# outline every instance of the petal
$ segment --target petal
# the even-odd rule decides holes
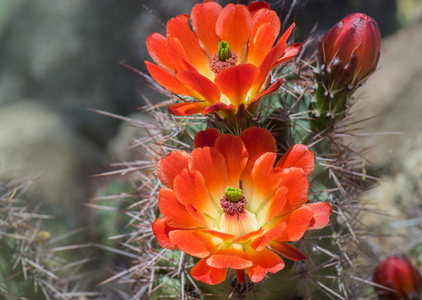
[[[159,193],[158,198],[158,203],[159,209],[165,220],[167,225],[171,227],[180,228],[186,228],[188,229],[200,227],[202,226],[189,214],[184,205],[181,204],[176,198],[174,191],[166,188],[162,188]]]
[[[243,250],[239,250],[232,248],[228,249],[222,249],[218,250],[212,255],[206,261],[209,266],[217,268],[225,268],[240,269],[244,269],[252,266],[253,264],[248,258],[247,254]]]
[[[205,102],[181,102],[183,103],[178,103],[171,105],[169,105],[168,109],[171,114],[178,116],[186,116],[195,114],[200,113],[206,108],[208,104]]]
[[[251,172],[256,160],[263,154],[267,152],[271,152],[276,153],[277,150],[275,138],[272,135],[268,130],[263,128],[259,129],[256,127],[250,127],[245,130],[239,135],[242,139],[248,153],[248,161],[244,171],[241,176],[242,183],[245,180],[251,180]]]
[[[275,91],[280,87],[283,82],[283,80],[282,78],[278,78],[275,83],[274,83],[267,89],[257,94],[250,99],[248,104],[250,104],[258,100],[264,96],[269,94]]]
[[[224,156],[227,166],[227,171],[229,183],[229,186],[236,188],[239,188],[240,175],[243,171],[246,165],[248,158],[248,154],[246,150],[245,146],[241,138],[237,136],[234,136],[227,134],[218,137],[215,143],[215,148]]]
[[[252,231],[233,240],[233,243],[246,243],[252,239],[261,235],[263,231],[262,229],[258,229],[260,230]]]
[[[252,25],[252,19],[250,14],[246,6],[242,5],[236,5],[231,3],[226,6],[220,14],[217,20],[216,25],[216,32],[220,39],[226,41],[230,46],[232,51],[235,51],[239,56],[239,60],[242,61],[242,58],[246,49],[247,42],[249,38]]]
[[[216,245],[211,242],[211,237],[207,234],[200,231],[194,230],[174,230],[169,233],[169,237],[171,242],[177,245],[180,250],[190,255],[201,258],[207,257],[215,251]]]
[[[170,73],[162,68],[150,62],[145,61],[146,66],[150,74],[156,82],[166,89],[173,93],[182,95],[193,96],[192,91],[190,90],[178,81],[175,76]]]
[[[212,230],[204,230],[203,228],[202,232],[208,233],[224,241],[225,242],[231,242],[236,237],[233,235],[229,234],[218,231]]]
[[[236,276],[239,283],[243,284],[245,281],[245,270],[241,269],[237,269],[235,270],[236,272]]]
[[[217,75],[214,81],[221,93],[228,97],[231,103],[237,105],[247,102],[246,96],[254,83],[254,81],[259,72],[258,68],[251,64],[241,64],[236,66],[228,68]]]
[[[283,217],[274,224],[286,222],[286,229],[273,240],[280,241],[296,241],[303,237],[303,235],[309,226],[311,220],[313,216],[313,211],[311,207],[306,206],[302,206]]]
[[[302,169],[307,177],[309,177],[313,171],[315,166],[313,152],[307,148],[307,146],[300,144],[296,144],[287,151],[284,155],[279,161],[276,166],[282,168],[289,168],[293,167]]]
[[[214,285],[218,284],[222,282],[226,279],[227,272],[227,268],[222,269],[218,268],[214,268],[207,265],[206,260],[206,258],[203,258],[192,268],[191,273],[192,277],[197,280],[205,283],[210,285]]]
[[[247,208],[252,212],[257,213],[268,200],[274,195],[282,180],[282,169],[278,168],[274,169],[274,165],[277,155],[274,153],[269,152],[262,155],[256,160],[251,173],[251,181],[247,180],[242,181],[242,186],[246,199],[248,202]]]
[[[226,162],[223,155],[214,148],[208,147],[203,147],[201,148],[195,148],[190,155],[191,159],[189,161],[189,169],[192,171],[198,171],[203,177],[209,194],[213,201],[219,207],[220,200],[224,197],[224,193],[225,189],[228,185],[228,181],[227,170]]]
[[[306,260],[308,258],[302,252],[295,247],[290,244],[286,242],[280,242],[272,241],[270,244],[271,248],[276,251],[280,254],[294,261]]]
[[[286,193],[287,202],[283,211],[288,212],[294,209],[303,204],[307,202],[308,196],[308,191],[309,183],[302,169],[296,168],[283,169],[283,177],[281,185],[286,186],[288,189],[287,195]]]
[[[253,17],[251,35],[249,41],[249,46],[248,61],[258,66],[259,66],[265,56],[270,50],[273,46],[274,42],[278,35],[280,30],[280,21],[278,16],[276,12],[270,9],[259,9]]]
[[[313,217],[310,223],[309,229],[320,229],[326,226],[329,222],[329,218],[332,212],[332,208],[331,207],[328,203],[324,202],[316,202],[318,203],[313,203],[305,205],[311,207],[313,210]]]
[[[221,135],[220,131],[214,128],[208,128],[204,131],[201,131],[197,133],[194,139],[194,146],[195,148],[208,146],[209,147],[214,147],[215,142],[217,138]]]
[[[261,236],[253,240],[253,241],[250,245],[254,250],[260,251],[264,249],[274,238],[282,233],[286,228],[287,224],[285,222],[281,222],[277,224],[277,225],[270,229],[265,231]]]
[[[248,58],[247,62],[259,66],[267,54],[271,49],[274,43],[275,39],[273,35],[274,31],[273,25],[270,23],[264,23],[254,32],[249,41],[249,47]]]
[[[166,70],[174,74],[177,68],[175,64],[174,59],[169,54],[167,50],[167,39],[162,35],[158,33],[152,33],[147,39],[146,44],[149,54],[152,58],[156,64],[163,66]]]
[[[236,106],[231,104],[229,106],[222,102],[219,102],[215,104],[207,107],[206,108],[202,113],[204,115],[209,114],[207,113],[215,112],[219,111],[232,109],[236,107]]]
[[[193,204],[197,209],[206,214],[212,218],[219,223],[222,212],[222,210],[218,203],[214,203],[210,200],[207,188],[206,189],[205,181],[201,173],[197,171],[190,172],[185,169],[175,178],[174,183],[174,190],[177,198],[179,202],[186,206]]]
[[[173,182],[175,177],[180,174],[182,170],[188,168],[188,163],[189,155],[184,151],[173,151],[168,153],[165,157],[159,160],[157,164],[157,174],[160,181],[167,187],[171,189],[173,188]]]
[[[283,211],[285,207],[287,201],[287,197],[286,196],[288,191],[287,187],[283,186],[282,186],[277,189],[277,190],[274,195],[267,204],[267,205],[260,210],[257,215],[258,223],[259,221],[258,225],[263,225],[263,224],[271,222],[273,218],[281,214]]]
[[[258,282],[262,280],[268,272],[274,273],[279,271],[283,269],[285,265],[283,261],[277,254],[266,248],[260,251],[257,251],[249,247],[246,252],[251,260],[253,261],[253,266],[247,269],[248,275],[252,282]]]
[[[193,30],[196,34],[203,49],[207,52],[209,56],[217,52],[220,39],[217,35],[215,30],[216,28],[216,23],[219,15],[223,9],[219,4],[213,1],[196,4],[193,8],[191,14],[191,19]]]
[[[164,248],[169,249],[178,250],[178,247],[174,243],[170,241],[169,236],[169,232],[174,229],[168,226],[165,222],[164,218],[158,218],[153,222],[152,226],[152,230],[160,246]]]
[[[211,104],[214,104],[220,101],[220,92],[215,84],[207,78],[199,73],[188,70],[183,70],[177,73],[176,78],[178,81],[189,89],[193,90],[203,97],[205,100]]]
[[[280,38],[278,42],[277,43],[287,42],[287,41],[289,38],[292,32],[295,27],[295,23],[292,23],[292,24],[283,34]]]
[[[178,39],[183,47],[183,48],[187,54],[187,58],[188,62],[194,66],[199,72],[207,77],[212,78],[213,74],[209,67],[209,60],[208,56],[202,49],[199,44],[198,40],[196,36],[191,30],[188,23],[189,15],[178,15],[168,21],[167,26],[167,33],[166,35],[168,39],[173,37]]]
[[[277,43],[267,54],[262,61],[259,67],[259,71],[260,71],[256,79],[252,90],[252,95],[256,94],[261,91],[265,82],[266,82],[268,76],[271,70],[278,59],[282,56],[287,45],[285,42],[281,42],[283,43]]]
[[[204,214],[200,211],[191,203],[186,206],[186,209],[190,216],[196,220],[196,222],[197,222],[205,228],[211,228],[214,226],[210,219],[204,216]]]
[[[302,44],[300,43],[294,43],[294,44],[288,47],[287,48],[284,52],[280,59],[277,60],[273,66],[273,68],[285,62],[289,61],[295,57],[299,54],[302,48]]]
[[[270,8],[269,4],[263,1],[257,1],[250,3],[247,7],[252,17],[259,11],[262,9],[270,9]]]

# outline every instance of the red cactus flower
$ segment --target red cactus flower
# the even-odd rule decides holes
[[[422,280],[421,276],[418,270],[413,266],[409,260],[403,257],[394,256],[386,259],[378,266],[374,274],[374,278],[373,279],[375,283],[382,285],[390,289],[389,290],[376,287],[379,299],[388,300],[404,300],[419,299],[419,289],[421,288]]]
[[[274,46],[273,45],[279,34],[280,26],[280,21],[276,13],[263,1],[254,2],[247,6],[236,4],[229,4],[223,8],[217,3],[209,0],[194,6],[190,15],[180,15],[168,21],[166,37],[158,33],[152,33],[147,40],[147,48],[150,55],[156,64],[146,61],[147,68],[152,77],[162,86],[171,92],[195,98],[196,102],[182,102],[170,106],[169,111],[173,114],[183,116],[199,113],[206,114],[210,112],[235,108],[241,104],[247,106],[267,94],[278,89],[282,82],[281,78],[268,88],[270,81],[269,73],[275,67],[295,57],[301,49],[301,44],[297,43],[287,47],[286,42],[294,28],[294,24],[282,35]],[[189,18],[193,29],[189,26]]]
[[[328,91],[336,91],[345,88],[355,88],[357,84],[363,80],[375,70],[379,59],[380,51],[380,32],[377,24],[373,19],[366,15],[361,13],[355,13],[343,19],[328,31],[319,45],[318,56],[318,62],[323,80]]]
[[[260,282],[268,272],[275,273],[284,268],[284,262],[276,252],[294,261],[306,259],[305,255],[288,242],[300,240],[307,229],[320,229],[328,224],[332,206],[323,202],[307,204],[308,179],[314,168],[314,160],[313,153],[301,144],[294,145],[275,165],[276,156],[276,141],[268,130],[252,127],[243,131],[239,136],[223,135],[215,129],[208,129],[197,134],[195,138],[195,149],[189,154],[183,151],[173,151],[159,161],[157,169],[158,177],[166,187],[159,191],[159,209],[163,217],[156,220],[151,227],[160,245],[169,249],[178,249],[201,260],[191,269],[191,275],[196,279],[211,285],[220,283],[225,280],[228,269],[235,269],[239,282],[245,282],[245,268],[249,277],[254,282]]]

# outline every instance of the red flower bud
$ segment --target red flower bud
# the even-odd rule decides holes
[[[323,83],[329,92],[336,92],[344,88],[355,89],[357,85],[375,70],[377,65],[380,53],[380,34],[378,26],[374,20],[366,15],[361,13],[356,13],[346,17],[329,30],[321,42],[318,51],[318,62]]]
[[[392,290],[383,289],[379,287],[376,287],[379,299],[394,300],[404,299],[402,300],[418,299],[418,290],[420,289],[422,282],[421,276],[419,272],[406,258],[394,256],[386,259],[379,265],[374,274],[374,282],[380,285],[382,285]]]

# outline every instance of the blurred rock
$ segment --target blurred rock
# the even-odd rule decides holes
[[[68,227],[80,226],[87,210],[83,205],[89,193],[88,177],[98,170],[99,165],[104,164],[101,152],[88,141],[78,136],[68,128],[66,123],[59,114],[51,110],[41,102],[33,99],[29,99],[14,103],[0,110],[0,176],[14,179],[29,178],[41,174],[40,178],[35,181],[29,193],[31,200],[43,201],[44,212],[50,213],[65,222]]]
[[[376,214],[370,215],[365,219],[365,223],[372,227],[377,227],[379,232],[385,235],[372,246],[394,253],[407,253],[418,243],[422,243],[422,109],[422,58],[419,53],[422,46],[421,32],[422,28],[422,21],[410,27],[401,30],[382,41],[381,57],[378,69],[365,86],[355,106],[352,122],[374,116],[371,120],[362,123],[363,131],[372,133],[399,131],[403,134],[376,135],[356,138],[355,143],[369,148],[365,155],[372,163],[371,169],[380,175],[382,180],[379,185],[364,196],[362,201],[372,202],[374,208],[383,212],[386,216]]]

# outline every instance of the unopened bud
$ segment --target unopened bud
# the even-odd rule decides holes
[[[418,270],[411,264],[409,260],[403,257],[394,256],[386,259],[378,266],[374,274],[374,282],[380,285],[384,286],[389,289],[383,289],[380,287],[376,287],[377,293],[380,299],[391,300],[395,300],[404,299],[402,300],[420,299],[418,292],[421,286],[422,282],[421,276]]]

